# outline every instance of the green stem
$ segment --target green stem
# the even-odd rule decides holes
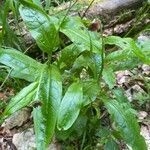
[[[48,55],[48,62],[47,63],[49,67],[51,65],[52,53],[51,51]]]
[[[1,92],[2,88],[8,79],[13,69],[10,69],[10,70],[3,82],[0,86],[0,90]]]
[[[104,67],[104,59],[105,45],[103,35],[103,27],[101,22],[101,30],[100,28],[101,36],[102,47],[101,52],[101,68],[98,80],[101,78],[102,78],[102,74]]]
[[[80,150],[82,150],[85,142],[86,134],[86,129],[83,134],[83,137]]]
[[[96,0],[92,0],[91,2],[81,17],[82,20],[86,15],[86,14],[94,2]]]

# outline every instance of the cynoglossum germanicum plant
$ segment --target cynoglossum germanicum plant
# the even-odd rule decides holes
[[[68,130],[73,125],[83,108],[94,101],[99,98],[108,110],[111,115],[113,120],[116,124],[117,129],[121,137],[132,149],[139,150],[146,150],[146,145],[143,138],[140,134],[138,124],[133,113],[131,113],[131,108],[127,101],[123,101],[121,97],[116,97],[112,99],[107,94],[110,90],[113,94],[113,89],[115,85],[115,77],[114,72],[119,70],[132,68],[143,62],[149,64],[150,64],[149,50],[147,51],[145,56],[145,49],[138,47],[134,40],[127,38],[122,38],[114,36],[107,37],[105,38],[94,32],[88,31],[82,22],[82,19],[78,17],[71,17],[65,16],[65,18],[61,19],[49,16],[38,6],[31,2],[20,0],[21,4],[19,8],[20,14],[40,49],[44,52],[48,54],[48,61],[44,64],[42,64],[20,52],[13,49],[0,48],[0,63],[10,67],[12,70],[10,75],[17,78],[24,79],[32,83],[21,90],[10,102],[2,115],[2,120],[8,117],[13,113],[33,102],[39,102],[38,106],[33,108],[34,125],[36,137],[37,150],[46,149],[52,138],[56,127],[59,130]],[[60,51],[59,57],[53,63],[51,60],[53,52],[55,52],[59,46],[60,37],[58,36],[59,32],[63,33],[73,42]],[[120,47],[117,51],[109,53],[105,53],[104,48],[105,44],[114,45]],[[106,82],[105,87],[101,86],[100,82]],[[58,20],[55,22],[52,20]]]

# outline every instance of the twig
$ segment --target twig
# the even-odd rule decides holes
[[[88,11],[90,7],[91,7],[95,0],[92,0],[88,7],[87,8],[84,12],[82,16],[81,15],[81,19],[83,19]]]

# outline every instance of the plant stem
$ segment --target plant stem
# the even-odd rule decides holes
[[[48,55],[48,63],[47,61],[48,66],[50,66],[52,57],[52,50]]]
[[[91,2],[81,17],[81,19],[83,19],[90,8],[94,2],[96,0],[92,0]]]
[[[101,45],[102,43],[101,56],[101,68],[98,80],[102,77],[102,73],[104,68],[104,57],[105,47],[103,35],[103,27],[101,22],[101,27],[100,31],[101,35],[101,43],[102,41]]]
[[[86,129],[83,134],[83,137],[80,150],[82,150],[85,142],[86,134]]]
[[[9,73],[8,73],[3,82],[0,86],[0,92],[2,88],[8,79],[13,69],[10,69]]]

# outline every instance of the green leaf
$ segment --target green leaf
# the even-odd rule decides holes
[[[150,64],[150,39],[143,41],[139,41],[137,44],[137,45],[145,55],[147,63],[148,64]]]
[[[92,72],[94,78],[97,79],[98,79],[101,67],[101,57],[100,55],[95,53],[91,53],[87,51],[84,52],[84,53],[77,58],[73,65],[72,70],[74,71],[81,68],[85,67],[89,67]]]
[[[119,150],[119,148],[116,142],[111,138],[112,139],[109,139],[106,143],[104,147],[104,150]]]
[[[61,32],[65,34],[72,42],[78,46],[78,48],[82,49],[82,51],[85,50],[89,50],[96,53],[100,54],[101,52],[101,41],[99,35],[97,33],[88,31],[79,18],[74,17],[72,18],[67,18],[64,22],[61,27]]]
[[[24,45],[15,33],[11,26],[10,26],[9,22],[8,15],[11,9],[12,13],[12,16],[13,14],[16,18],[15,19],[18,17],[17,8],[17,2],[13,0],[6,0],[4,4],[0,8],[1,12],[0,13],[1,14],[0,17],[0,21],[2,21],[2,41],[1,41],[3,46],[12,47],[14,47],[20,50],[24,48]],[[15,24],[17,20],[15,20],[14,22]]]
[[[42,71],[39,83],[38,88],[35,99],[35,103],[37,102],[39,103],[40,101],[40,105],[34,108],[33,112],[34,122],[35,131],[36,137],[37,149],[40,150],[45,150],[52,138],[54,133],[55,127],[56,122],[58,113],[58,109],[60,105],[62,93],[62,85],[61,78],[60,74],[58,70],[55,66],[51,65],[49,68],[48,66],[42,69],[44,70]]]
[[[140,63],[140,61],[135,54],[133,48],[132,44],[129,41],[131,40],[128,38],[123,38],[115,36],[110,36],[106,38],[105,39],[105,44],[114,45],[116,45],[122,49],[117,50],[113,52],[112,52],[106,56],[105,61],[105,63],[109,65],[109,68],[113,68],[114,71],[129,69],[131,69],[139,65]]]
[[[73,83],[68,89],[63,98],[60,106],[58,118],[57,127],[60,130],[66,130],[70,128],[73,124],[77,118],[79,114],[81,108],[83,104],[83,94],[82,85],[79,83]]]
[[[9,116],[17,111],[22,108],[26,106],[34,99],[38,84],[38,82],[35,82],[33,83],[28,86],[24,88],[13,98],[12,98],[10,102],[7,106],[3,114],[4,119],[5,117],[9,117]]]
[[[108,111],[111,115],[116,123],[117,126],[123,139],[125,140],[128,145],[132,147],[133,150],[145,150],[147,149],[146,146],[144,139],[140,134],[140,129],[136,119],[133,113],[131,113],[131,109],[130,109],[129,105],[125,105],[115,100],[105,99],[104,102],[105,105],[108,110]]]
[[[111,90],[115,85],[116,81],[115,79],[115,75],[113,69],[109,67],[105,67],[102,73],[102,74],[104,80],[108,85]]]
[[[127,66],[129,66],[131,68],[132,65],[133,67],[139,64],[140,63],[139,60],[144,63],[149,64],[150,62],[149,56],[148,58],[143,51],[138,47],[133,39],[129,38],[123,38],[115,36],[110,36],[106,38],[105,39],[105,44],[114,45],[115,45],[121,48],[123,50],[118,50],[107,55],[106,60],[106,62],[115,63],[117,64],[121,62],[125,67],[126,65],[126,69],[128,69]],[[129,65],[127,64],[131,64],[131,66]],[[130,63],[127,62],[131,61],[130,62]],[[122,66],[121,63],[120,66]],[[138,64],[137,62],[138,59]],[[132,61],[133,60],[135,61]]]
[[[81,137],[86,129],[86,126],[88,118],[87,116],[80,114],[74,123],[68,130],[62,131],[63,130],[59,131],[59,129],[56,133],[56,136],[58,140],[64,140],[62,141],[68,140],[68,139],[72,141],[73,140],[77,139],[77,138]]]
[[[133,39],[127,39],[129,43],[130,44],[134,54],[144,63],[146,64],[150,64],[150,58],[145,55],[146,54],[141,51],[143,50],[138,47]]]
[[[109,36],[105,38],[105,44],[114,45],[115,45],[123,49],[127,49],[127,48],[131,47],[130,42],[129,44],[128,39],[131,39],[129,38],[122,38],[118,36]]]
[[[141,64],[143,63],[136,57],[130,57],[132,58],[128,58],[121,61],[122,60],[118,61],[114,61],[114,63],[112,60],[111,64],[109,64],[112,69],[113,67],[114,73],[116,71],[123,70],[132,69],[136,67]]]
[[[61,51],[58,62],[60,66],[60,68],[66,68],[64,69],[68,68],[67,69],[72,67],[73,64],[75,60],[82,51],[82,50],[77,47],[76,45],[72,44],[68,46],[67,46]]]
[[[120,51],[120,49],[111,53],[107,55],[106,60],[107,61],[111,61],[109,62],[116,61],[122,61],[122,60],[130,58],[135,56],[133,52],[133,50],[132,46],[129,42],[129,39],[131,38],[123,38],[116,36],[110,36],[106,38],[105,39],[105,44],[114,45],[118,46],[118,47],[122,49]]]
[[[0,48],[0,63],[1,63],[12,68],[11,75],[12,76],[17,78],[24,79],[28,81],[35,81],[40,74],[40,72],[41,68],[45,65],[43,65],[33,59],[18,51],[14,49],[8,49]]]
[[[97,96],[99,91],[100,91],[100,89],[96,80],[91,80],[87,81],[84,81],[83,84],[83,94],[84,104],[83,105],[85,106],[89,104],[95,100]]]
[[[34,4],[39,5],[37,6],[42,7],[41,1],[39,0],[32,0]]]
[[[55,27],[52,20],[50,18],[41,8],[31,3],[27,2],[21,0],[23,6],[21,6],[19,10],[21,15],[31,34],[36,41],[41,50],[45,52],[50,53],[56,49],[58,47],[59,43],[59,39],[58,32]]]

